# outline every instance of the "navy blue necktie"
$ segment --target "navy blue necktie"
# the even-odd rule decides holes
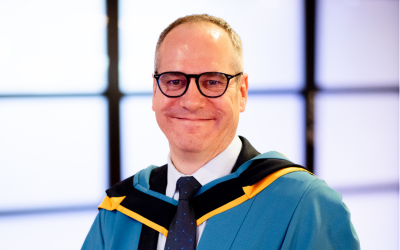
[[[169,230],[166,241],[165,250],[192,250],[196,249],[196,220],[193,208],[191,208],[189,200],[191,199],[196,192],[200,189],[201,185],[193,176],[188,176],[179,178],[177,182],[177,188],[179,191],[179,201],[176,214],[170,225]]]

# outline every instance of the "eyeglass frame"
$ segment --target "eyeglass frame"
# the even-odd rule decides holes
[[[240,75],[243,75],[243,72],[238,73],[234,75],[230,75],[225,73],[219,72],[206,72],[199,74],[186,74],[182,72],[176,71],[167,71],[169,72],[164,72],[159,74],[158,75],[156,71],[153,76],[156,80],[161,93],[167,97],[172,98],[177,98],[183,96],[187,91],[190,84],[190,80],[195,77],[195,81],[198,89],[200,93],[204,96],[208,98],[217,98],[223,96],[226,91],[229,85],[229,83],[231,79]],[[199,83],[199,79],[201,76],[205,74],[210,74],[208,73],[213,73],[220,74],[224,75],[227,79],[227,83],[224,91],[220,95],[216,96],[208,96],[203,93],[200,88]],[[170,96],[164,93],[160,86],[159,80],[162,75],[168,73],[179,73],[185,76],[186,78],[188,83],[183,93],[177,96]]]

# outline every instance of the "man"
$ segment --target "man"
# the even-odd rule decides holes
[[[248,87],[248,75],[243,73],[241,40],[224,20],[206,15],[193,15],[178,19],[161,34],[156,49],[153,85],[153,107],[159,126],[169,141],[170,151],[167,164],[161,167],[151,166],[110,188],[84,244],[82,249],[197,249],[275,249],[359,249],[358,239],[350,220],[350,215],[339,194],[303,168],[290,162],[282,155],[276,152],[261,154],[255,150],[245,138],[236,135],[240,112],[245,110]]]

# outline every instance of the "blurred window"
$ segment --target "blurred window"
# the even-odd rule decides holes
[[[343,195],[344,201],[349,207],[352,214],[352,220],[359,237],[362,249],[398,249],[398,244],[399,144],[399,2],[394,0],[317,0],[316,42],[316,85],[323,90],[317,93],[315,101],[315,173]]]
[[[93,0],[78,1],[80,0],[60,1],[42,0],[38,1],[20,0],[0,2],[0,53],[0,93],[4,94],[61,93],[99,93],[105,90],[107,68],[108,64],[106,52],[106,20],[104,3]]]
[[[3,237],[0,243],[0,249],[76,249],[82,246],[83,241],[97,213],[97,206],[104,196],[104,191],[108,186],[108,99],[102,95],[107,85],[108,60],[106,46],[106,27],[107,21],[104,1],[86,0],[53,1],[49,0],[15,0],[11,1],[0,1],[0,182],[1,193],[0,212],[0,233]]]
[[[106,102],[103,97],[69,98],[6,98],[0,99],[0,148],[0,163],[2,170],[0,177],[0,189],[9,191],[3,193],[1,197],[5,202],[0,202],[0,211],[42,209],[93,205],[94,207],[101,202],[107,185],[107,153]]]
[[[317,4],[318,8],[317,14],[318,18],[317,25],[317,65],[317,72],[316,77],[318,85],[323,88],[376,87],[397,87],[399,79],[399,1],[393,0],[318,0]]]

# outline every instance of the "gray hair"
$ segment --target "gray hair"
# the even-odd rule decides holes
[[[156,73],[159,66],[159,51],[162,43],[169,32],[176,27],[182,24],[186,23],[190,23],[209,22],[215,24],[225,30],[229,35],[231,39],[233,46],[234,54],[232,57],[232,64],[236,72],[243,72],[243,53],[242,44],[241,40],[239,36],[231,27],[226,21],[221,18],[216,17],[205,14],[196,14],[194,15],[188,15],[184,17],[179,18],[169,25],[160,35],[157,44],[155,54],[154,65],[154,69]]]

